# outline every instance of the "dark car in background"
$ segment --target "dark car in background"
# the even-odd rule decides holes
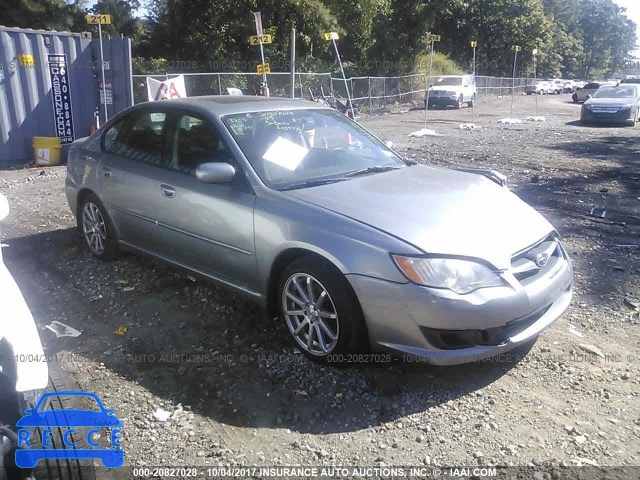
[[[608,86],[600,88],[593,96],[586,101],[582,107],[581,114],[581,120],[582,124],[591,123],[620,124],[626,124],[635,126],[640,118],[640,85],[630,84],[622,84],[618,86]]]

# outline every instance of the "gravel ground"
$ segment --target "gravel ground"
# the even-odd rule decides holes
[[[460,129],[459,124],[471,121],[471,109],[428,111],[429,125],[439,136],[409,137],[423,126],[424,110],[417,109],[361,118],[362,123],[389,141],[403,154],[425,164],[493,168],[509,176],[509,187],[550,219],[562,235],[575,266],[575,296],[570,310],[533,345],[492,361],[453,367],[438,367],[399,361],[334,368],[316,365],[294,351],[284,326],[266,319],[257,308],[223,290],[151,260],[129,256],[108,264],[94,259],[83,244],[63,194],[64,167],[0,171],[0,191],[7,196],[14,210],[3,226],[2,241],[7,264],[20,285],[38,323],[47,352],[61,361],[82,389],[96,392],[124,423],[125,462],[129,465],[499,465],[640,465],[640,316],[637,302],[640,289],[640,128],[581,127],[576,123],[579,107],[562,96],[538,98],[540,113],[547,121],[504,126],[496,121],[509,115],[510,98],[495,98],[477,105],[475,130]],[[58,338],[43,326],[55,319],[82,331],[78,338]],[[535,114],[535,97],[518,97],[514,114],[522,118]]]

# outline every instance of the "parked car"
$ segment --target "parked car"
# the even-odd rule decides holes
[[[628,76],[625,79],[621,80],[620,84],[640,84],[640,76]]]
[[[579,89],[573,94],[572,98],[574,103],[580,103],[584,102],[597,91],[600,87],[605,86],[614,86],[616,82],[608,82],[605,81],[601,82],[591,82],[586,84],[583,88]]]
[[[535,83],[530,85],[525,86],[525,93],[528,95],[536,94],[541,95],[545,95],[551,93],[551,84],[547,81],[539,81]]]
[[[469,107],[473,106],[476,99],[476,92],[475,77],[472,75],[459,75],[455,76],[452,75],[448,76],[442,76],[437,79],[434,85],[429,88],[428,95],[425,95],[425,108],[453,106],[460,109],[466,103]]]
[[[635,126],[640,118],[640,85],[634,84],[622,84],[618,86],[606,86],[599,89],[583,104],[581,112],[581,121],[583,124],[590,123],[621,124],[619,123]]]
[[[360,125],[335,111],[312,102],[271,98],[215,96],[142,103],[120,113],[84,142],[72,145],[68,156],[66,196],[91,252],[100,259],[114,259],[122,249],[156,257],[218,282],[259,303],[271,317],[283,320],[298,348],[315,360],[339,363],[347,353],[372,350],[423,356],[434,364],[457,364],[499,354],[534,339],[567,309],[572,295],[572,266],[555,230],[543,217],[507,189],[496,172],[460,171],[416,164],[402,158]]]
[[[549,93],[552,94],[558,95],[562,93],[563,93],[564,87],[564,81],[558,79],[554,79],[549,81],[550,86],[550,90]]]
[[[565,80],[561,85],[563,90],[562,93],[574,93],[576,90],[576,84],[574,81],[570,80]]]

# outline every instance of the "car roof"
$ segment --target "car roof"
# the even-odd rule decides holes
[[[206,110],[210,113],[217,116],[255,112],[259,111],[284,110],[318,108],[330,109],[330,107],[315,102],[299,99],[292,99],[257,96],[245,96],[215,95],[213,96],[203,96],[189,97],[162,101],[164,107],[194,107],[200,110]],[[149,105],[157,102],[146,102],[138,105]]]

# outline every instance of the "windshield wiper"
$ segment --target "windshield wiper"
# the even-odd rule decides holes
[[[293,190],[297,189],[306,188],[323,185],[344,181],[348,180],[348,178],[340,177],[333,178],[326,178],[322,179],[310,180],[305,181],[291,184],[279,189],[279,191]]]
[[[402,167],[389,165],[385,166],[381,165],[376,166],[372,166],[353,171],[346,174],[346,176],[350,177],[373,173],[383,172],[391,170],[396,170]]]

